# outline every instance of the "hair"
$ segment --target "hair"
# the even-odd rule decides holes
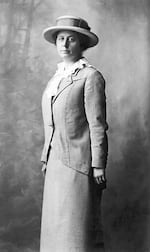
[[[80,44],[82,51],[86,51],[84,50],[88,49],[89,45],[89,41],[88,37],[82,34],[77,32],[79,38]]]
[[[89,48],[89,41],[88,37],[83,34],[82,34],[78,32],[74,31],[77,35],[79,39],[80,43],[81,49],[82,52]],[[59,32],[59,31],[53,35],[54,40],[55,42],[55,46],[56,44],[56,42],[57,36]]]

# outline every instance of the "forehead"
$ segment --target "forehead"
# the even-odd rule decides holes
[[[71,36],[78,37],[78,34],[76,32],[67,30],[62,31],[58,32],[57,36]]]

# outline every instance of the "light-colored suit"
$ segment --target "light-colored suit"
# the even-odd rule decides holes
[[[45,141],[41,159],[41,161],[47,163],[52,148],[53,148],[57,156],[65,165],[82,173],[89,175],[91,167],[106,168],[108,148],[106,130],[107,132],[108,126],[106,120],[106,107],[105,86],[105,82],[103,77],[99,71],[92,67],[85,67],[77,71],[72,76],[62,79],[58,92],[55,96],[47,96],[46,92],[44,92],[42,100],[42,107],[44,124],[45,134]]]

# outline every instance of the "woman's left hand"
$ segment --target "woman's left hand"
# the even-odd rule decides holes
[[[105,171],[105,169],[102,169],[97,167],[93,167],[93,174],[95,181],[97,184],[101,184],[105,182],[106,182]]]
[[[45,177],[47,167],[46,163],[43,163],[42,169],[41,170],[44,177]]]

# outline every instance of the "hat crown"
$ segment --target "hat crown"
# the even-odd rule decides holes
[[[77,27],[88,30],[89,31],[90,31],[90,27],[89,27],[87,22],[83,19],[73,16],[62,16],[58,18],[57,18],[56,22],[57,26],[66,26]]]

